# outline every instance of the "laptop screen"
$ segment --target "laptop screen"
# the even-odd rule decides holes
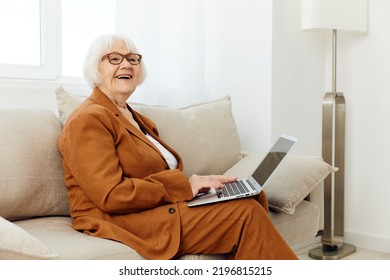
[[[274,171],[297,141],[297,138],[287,135],[281,135],[277,141],[273,146],[269,152],[262,161],[252,176],[262,187],[270,177]]]

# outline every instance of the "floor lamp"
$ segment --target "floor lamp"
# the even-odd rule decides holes
[[[321,246],[314,248],[309,251],[309,257],[316,259],[340,259],[356,251],[356,247],[350,244],[344,243],[344,171],[345,123],[346,105],[343,93],[337,91],[336,86],[337,39],[338,32],[367,32],[367,0],[301,0],[301,29],[312,31],[332,31],[332,91],[325,93],[323,100],[322,111],[322,155],[325,161],[331,165],[339,168],[339,171],[328,176],[324,182],[324,232],[321,238]]]

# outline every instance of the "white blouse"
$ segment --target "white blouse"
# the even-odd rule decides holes
[[[175,156],[168,150],[159,142],[150,135],[147,133],[146,132],[146,137],[158,148],[163,155],[167,162],[171,170],[172,169],[176,169],[178,166],[178,162]]]

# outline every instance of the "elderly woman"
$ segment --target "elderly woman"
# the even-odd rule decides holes
[[[267,214],[267,201],[264,192],[258,197],[188,208],[186,203],[199,193],[208,191],[212,188],[219,188],[237,178],[218,175],[202,176],[194,175],[189,178],[183,173],[183,163],[176,151],[159,138],[158,129],[151,120],[133,110],[126,102],[136,89],[145,79],[146,71],[142,58],[133,43],[125,36],[109,35],[97,38],[92,44],[85,62],[84,73],[87,80],[93,88],[92,94],[70,116],[58,141],[58,145],[62,156],[70,208],[73,219],[73,228],[90,235],[119,241],[133,248],[143,256],[150,259],[171,259],[186,254],[227,254],[235,259],[296,259],[296,256],[274,227]]]

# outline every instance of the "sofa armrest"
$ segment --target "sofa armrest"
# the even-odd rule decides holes
[[[311,202],[315,204],[319,207],[320,211],[320,215],[319,228],[320,231],[324,229],[324,181],[322,181],[318,183],[312,191],[305,199],[306,200]]]
[[[0,260],[28,260],[37,259],[39,260],[54,259],[58,258],[58,255],[53,253],[42,243],[33,236],[12,222],[0,217]]]

